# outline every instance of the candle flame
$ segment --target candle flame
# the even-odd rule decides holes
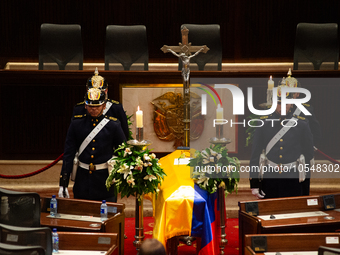
[[[270,76],[270,80],[272,80],[272,76]]]
[[[138,111],[140,111],[139,105],[138,107]]]

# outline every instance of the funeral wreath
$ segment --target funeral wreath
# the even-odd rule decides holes
[[[138,147],[130,145],[125,142],[114,151],[118,154],[108,161],[109,167],[109,175],[106,181],[106,186],[108,190],[114,184],[116,196],[119,192],[122,198],[126,196],[127,198],[131,195],[137,196],[141,196],[148,193],[158,193],[158,187],[166,174],[165,174],[154,153],[150,153],[149,149],[142,150]]]
[[[239,160],[235,157],[229,157],[227,148],[219,144],[217,145],[211,144],[210,147],[203,150],[202,151],[196,150],[193,157],[190,161],[189,165],[190,165],[195,183],[201,188],[211,193],[216,192],[218,188],[223,187],[225,192],[225,195],[230,194],[233,192],[237,193],[238,187],[238,183],[240,179],[239,174],[240,164]]]

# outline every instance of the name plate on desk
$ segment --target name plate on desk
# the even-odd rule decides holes
[[[117,213],[118,209],[117,211],[117,207],[113,206],[108,206],[107,209],[108,212],[111,213]]]
[[[318,251],[298,251],[294,252],[266,252],[263,254],[268,255],[318,255]]]
[[[86,221],[93,222],[97,222],[101,223],[101,218],[99,217],[90,216],[82,215],[63,214],[60,214],[58,213],[56,217],[49,215],[45,217],[50,218],[55,218],[60,219],[73,220]]]
[[[106,252],[102,251],[93,251],[77,250],[59,250],[58,253],[58,255],[88,255],[86,254],[91,255],[89,254],[94,255],[99,255],[106,254]]]
[[[272,220],[289,219],[305,217],[325,216],[329,215],[328,214],[321,211],[313,211],[311,212],[292,213],[283,214],[265,215],[257,216],[260,218],[264,220]]]

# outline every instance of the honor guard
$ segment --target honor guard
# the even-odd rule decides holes
[[[107,161],[112,158],[115,149],[125,141],[125,136],[119,121],[115,118],[103,115],[106,105],[106,95],[104,91],[98,88],[93,87],[88,89],[85,95],[85,109],[88,113],[74,116],[69,127],[66,139],[60,179],[59,197],[69,197],[67,189],[71,173],[74,181],[73,192],[76,199],[103,200],[116,202],[116,197],[114,197],[113,187],[108,191],[105,184],[108,174],[108,166]]]
[[[275,112],[268,116],[263,116],[264,125],[257,128],[254,135],[250,165],[250,186],[253,194],[258,198],[272,198],[296,196],[303,195],[302,184],[306,177],[306,171],[305,164],[310,162],[313,157],[313,138],[309,127],[308,120],[302,117],[288,113],[292,105],[286,105],[286,113],[281,113],[281,90],[282,86],[278,86],[278,104]],[[286,94],[286,98],[292,98],[292,95]]]
[[[308,120],[309,126],[313,136],[313,146],[317,146],[321,139],[321,129],[320,124],[316,117],[314,112],[314,108],[309,104],[303,104],[303,106],[312,114],[310,115],[306,115],[294,104],[291,108],[289,112],[291,114],[305,118]],[[301,84],[296,78],[292,77],[292,73],[290,68],[287,75],[288,77],[284,79],[283,78],[284,83],[288,86],[291,87],[301,87]],[[310,180],[311,174],[310,170],[307,174],[305,181],[302,183],[303,187],[303,195],[309,195],[310,191]],[[299,97],[301,95],[298,93],[294,93],[292,96],[294,99]],[[310,163],[310,167],[315,164],[314,163],[314,159],[312,159]]]
[[[88,90],[92,88],[97,88],[103,91],[104,91],[106,99],[106,107],[103,113],[105,115],[110,116],[116,118],[120,121],[122,128],[126,138],[129,138],[129,130],[128,126],[127,117],[122,105],[118,102],[114,100],[110,99],[108,99],[108,84],[105,78],[99,75],[97,67],[94,73],[94,74],[94,75],[87,80],[86,89]],[[76,116],[86,114],[85,103],[84,101],[77,104],[76,104],[73,110],[73,116]]]

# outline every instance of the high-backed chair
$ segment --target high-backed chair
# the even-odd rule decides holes
[[[66,65],[71,66],[70,63],[77,63],[76,67],[70,68],[68,69],[74,69],[83,70],[83,50],[81,34],[81,26],[76,24],[51,24],[45,23],[41,25],[40,31],[39,54],[39,70],[44,70],[46,68],[45,64],[52,63],[56,63],[61,71],[66,69]]]
[[[331,69],[338,70],[339,53],[338,26],[336,23],[298,23],[296,30],[296,34],[294,52],[294,70],[309,69],[320,70],[322,63],[323,65],[322,69]],[[305,68],[308,63],[314,67]],[[302,64],[306,64],[304,68]]]
[[[30,192],[21,192],[8,190],[0,188],[1,208],[0,223],[14,226],[27,227],[40,227],[40,214],[41,210],[40,201],[40,197],[38,193]]]
[[[24,227],[19,227],[2,224],[0,224],[0,243],[5,244],[23,246],[21,247],[32,246],[42,247],[46,254],[52,254],[52,236],[51,229],[47,227],[30,228]]]
[[[207,64],[215,63],[213,70],[222,70],[222,47],[220,33],[220,26],[217,24],[183,24],[181,27],[181,31],[184,25],[189,31],[188,37],[188,41],[191,45],[196,46],[206,45],[209,49],[207,53],[200,53],[194,57],[193,56],[190,60],[191,63],[196,63],[198,66],[198,70],[204,70]],[[183,61],[179,60],[179,65],[178,70],[182,70],[182,62]]]
[[[123,66],[124,70],[130,70],[132,65],[136,63],[140,63],[145,67],[140,69],[148,70],[148,62],[149,58],[147,38],[146,31],[146,27],[143,25],[123,26],[117,25],[108,25],[106,28],[105,58],[105,70],[110,70],[110,64],[119,63]]]
[[[0,254],[7,255],[47,255],[44,250],[43,247],[39,246],[26,246],[12,245],[0,243]]]

